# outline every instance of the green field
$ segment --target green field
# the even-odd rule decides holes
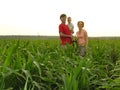
[[[80,58],[77,50],[77,46],[76,44],[69,46],[68,44],[67,49],[65,49],[61,48],[59,38],[52,38],[46,37],[42,38],[36,37],[38,38],[24,38],[16,37],[12,38],[6,37],[7,38],[4,37],[0,38],[0,90],[120,90],[120,38],[89,38],[88,46],[86,55],[84,58]]]

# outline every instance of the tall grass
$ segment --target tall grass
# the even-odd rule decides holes
[[[60,44],[58,39],[50,40],[33,40],[29,39],[25,40],[11,39],[5,40],[7,39],[1,39],[0,42],[0,51],[1,49],[0,56],[0,90],[119,90],[120,88],[120,52],[119,47],[120,49],[120,41],[118,40],[109,40],[93,39],[89,39],[89,43],[86,56],[82,59],[79,56],[77,52],[77,45],[71,46],[68,45],[66,49],[64,49],[58,44]]]

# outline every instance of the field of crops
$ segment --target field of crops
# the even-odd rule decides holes
[[[120,39],[105,39],[89,38],[89,44],[87,50],[86,56],[84,58],[80,58],[80,57],[77,51],[77,45],[75,44],[71,46],[68,45],[66,49],[61,48],[59,39],[0,39],[0,90],[120,90]]]

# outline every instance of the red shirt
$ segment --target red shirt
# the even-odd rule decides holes
[[[67,25],[63,23],[62,22],[59,26],[59,34],[61,32],[67,35],[71,35],[71,33]],[[62,45],[66,45],[68,42],[68,44],[72,44],[72,39],[69,37],[64,37],[60,36],[61,42]]]

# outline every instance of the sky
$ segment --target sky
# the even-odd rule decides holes
[[[75,30],[74,36],[77,31],[78,31],[77,22],[82,20],[85,24],[84,28],[87,32],[89,37],[104,36],[120,36],[120,15],[119,10],[120,6],[119,3],[120,1],[118,0],[0,0],[0,35],[37,35],[41,36],[45,35],[50,36],[58,36],[59,34],[59,29],[58,27],[61,22],[60,20],[60,16],[63,12],[64,13],[72,18],[72,22],[74,25],[74,32]]]

